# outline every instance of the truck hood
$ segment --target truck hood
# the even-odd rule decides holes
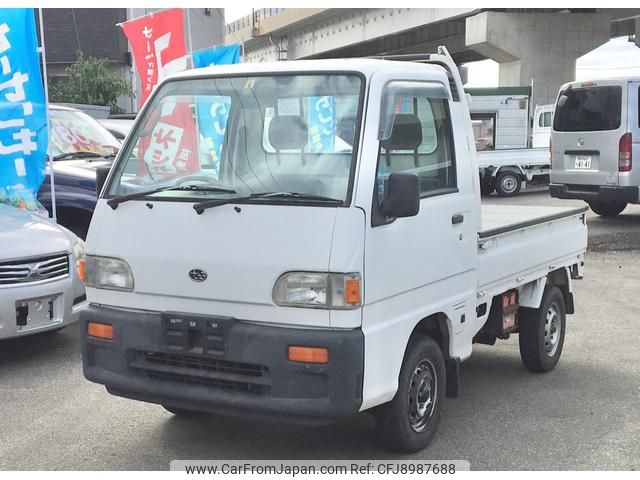
[[[339,264],[330,261],[337,215],[353,209],[286,205],[229,204],[209,209],[199,216],[193,209],[191,202],[155,201],[151,209],[149,201],[129,201],[112,210],[102,198],[98,203],[87,238],[87,254],[121,258],[129,264],[134,278],[134,291],[130,293],[88,288],[88,299],[101,304],[157,311],[175,311],[227,316],[254,321],[321,326],[330,326],[328,310],[279,307],[273,303],[272,293],[275,283],[282,274],[289,271],[361,271],[363,255],[355,253],[358,249],[347,244],[342,247],[354,254],[340,256],[346,259]],[[196,282],[190,278],[189,272],[194,269],[204,270],[207,274],[206,281]],[[362,236],[364,219],[361,213],[353,214],[363,218],[354,223]]]
[[[49,220],[24,210],[0,204],[0,251],[0,261],[12,259],[33,257],[71,251],[76,237],[71,232]]]

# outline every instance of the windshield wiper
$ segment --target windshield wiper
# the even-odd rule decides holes
[[[313,201],[328,202],[342,204],[343,200],[325,196],[293,192],[266,192],[264,193],[256,193],[246,196],[232,198],[221,200],[208,200],[194,204],[193,207],[198,214],[202,214],[207,209],[233,203],[241,203],[256,199],[271,198],[291,198],[303,200]]]
[[[275,192],[257,195],[261,198],[291,198],[314,201],[322,201],[336,203],[343,203],[343,200],[338,199],[330,197],[319,195],[295,192],[290,192],[285,191],[281,192]]]
[[[68,152],[57,155],[53,157],[53,161],[76,158],[111,158],[115,157],[115,153],[107,154],[99,154],[95,152],[83,151],[77,151],[75,152]]]
[[[178,186],[165,186],[150,190],[135,192],[128,194],[124,194],[110,199],[106,202],[114,211],[119,204],[127,201],[145,197],[146,196],[165,191],[178,191],[182,190],[191,191],[202,191],[226,193],[235,194],[236,190],[219,187],[203,185],[182,185]]]

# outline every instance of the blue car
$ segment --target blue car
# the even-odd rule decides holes
[[[76,109],[58,105],[50,105],[49,112],[51,127],[49,154],[53,161],[55,191],[58,223],[66,227],[80,237],[85,238],[96,202],[96,168],[103,166],[110,166],[121,144],[116,138],[93,118]],[[50,181],[50,176],[48,172],[37,198],[52,216],[52,207]]]

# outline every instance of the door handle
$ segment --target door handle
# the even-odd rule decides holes
[[[453,225],[462,223],[464,220],[464,216],[461,214],[455,214],[457,215],[453,215],[451,219]]]

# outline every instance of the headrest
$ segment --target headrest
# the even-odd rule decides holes
[[[387,150],[415,150],[422,142],[422,126],[419,118],[413,114],[403,114],[399,113],[394,115],[393,124],[390,137],[382,141],[382,146]]]
[[[301,116],[294,115],[273,116],[269,125],[269,143],[277,150],[303,150],[308,142],[308,130],[306,122]]]

